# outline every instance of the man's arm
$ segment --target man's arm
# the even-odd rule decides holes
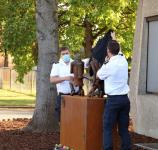
[[[55,76],[51,76],[50,78],[50,82],[53,83],[58,84],[56,83],[60,83],[64,81],[73,81],[73,76],[67,76],[63,77]]]
[[[97,71],[97,76],[96,74],[97,78],[99,78],[101,80],[105,80],[107,77],[111,75],[113,71],[112,71],[111,67],[107,64],[103,64],[101,68]]]

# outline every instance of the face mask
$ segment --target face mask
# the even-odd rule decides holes
[[[70,55],[68,54],[66,54],[62,56],[64,62],[67,63],[70,61]]]

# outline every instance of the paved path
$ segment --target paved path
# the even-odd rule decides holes
[[[21,118],[31,118],[33,114],[34,109],[28,108],[0,108],[0,122],[2,119],[6,119]]]

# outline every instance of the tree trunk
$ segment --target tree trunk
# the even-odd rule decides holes
[[[85,52],[85,56],[88,57],[91,55],[91,51],[92,47],[94,41],[92,33],[92,26],[89,21],[85,18],[84,25],[85,30],[85,34],[84,41],[85,41],[84,46]]]
[[[36,66],[38,63],[38,44],[36,40],[32,45],[32,54],[33,60]]]
[[[6,49],[5,48],[4,55],[4,67],[8,67],[8,54]]]
[[[32,120],[24,130],[28,130],[34,132],[48,132],[55,131],[58,127],[57,120],[55,119],[54,110],[56,94],[56,90],[55,85],[50,84],[49,77],[50,79],[50,73],[52,65],[53,62],[57,61],[58,43],[58,31],[57,10],[57,4],[56,0],[36,0],[36,13],[37,31],[38,51],[38,55],[37,76],[37,85],[36,92],[37,90],[36,99],[36,103],[34,112]]]

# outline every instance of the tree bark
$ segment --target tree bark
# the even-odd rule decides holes
[[[84,45],[85,52],[85,56],[88,57],[90,57],[91,53],[92,46],[94,41],[92,33],[92,26],[89,21],[85,18],[84,22],[85,34],[84,41],[85,41],[83,45]]]
[[[8,67],[8,54],[6,49],[5,48],[4,55],[4,67]]]
[[[37,74],[36,103],[34,112],[33,117],[29,124],[28,125],[24,130],[28,130],[34,132],[47,132],[56,131],[58,127],[58,124],[54,114],[54,110],[56,94],[56,90],[55,85],[51,84],[49,80],[52,63],[57,61],[58,43],[58,30],[57,9],[57,4],[56,0],[36,0],[36,14],[37,30],[38,52],[38,57]]]
[[[36,40],[32,45],[32,54],[33,60],[36,66],[38,63],[38,44]]]

